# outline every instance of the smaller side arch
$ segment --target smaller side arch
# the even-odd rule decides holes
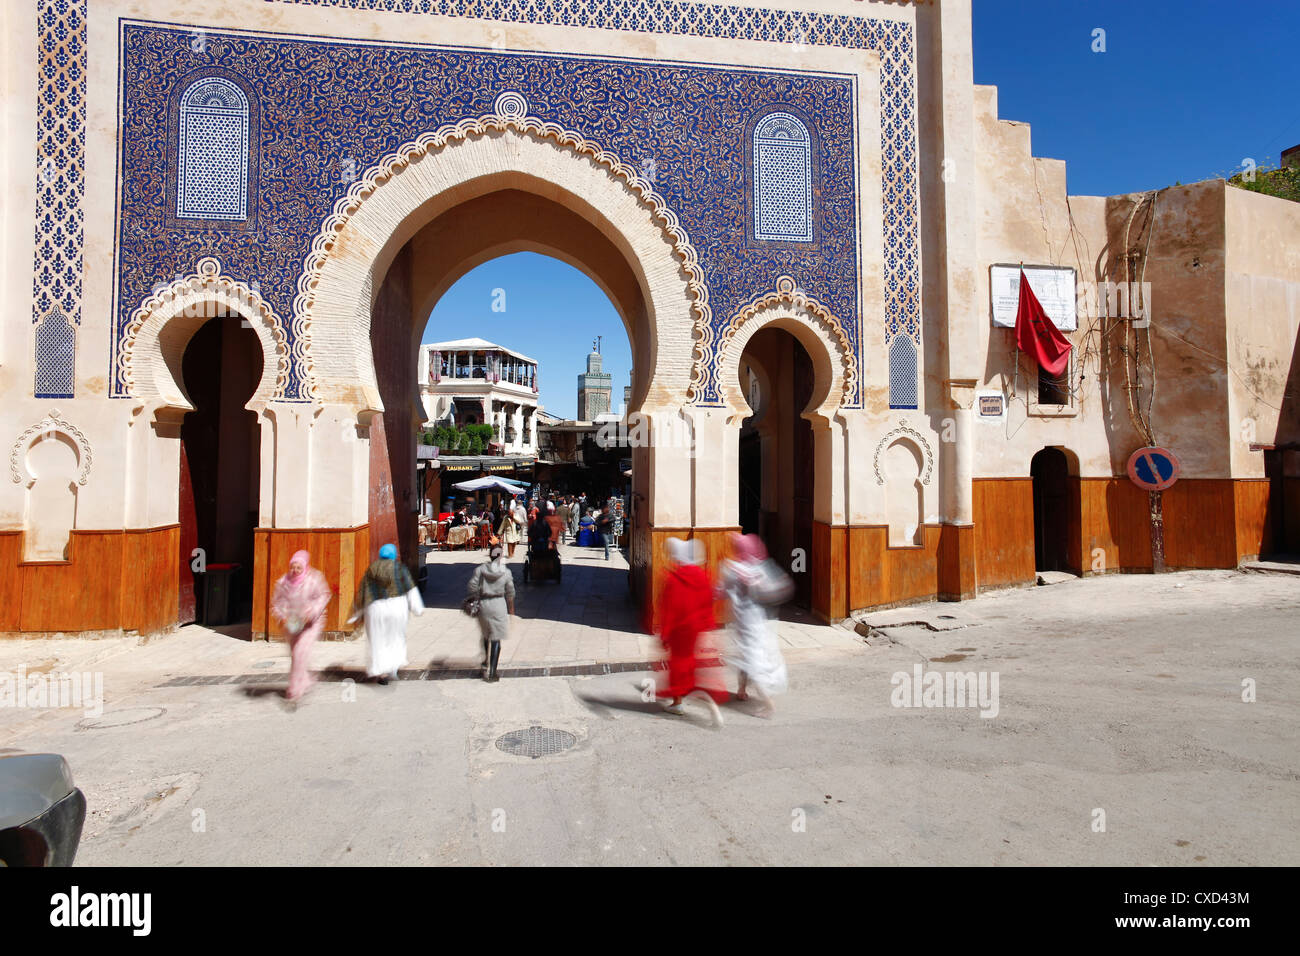
[[[747,343],[759,330],[770,325],[788,330],[804,345],[813,361],[815,381],[812,399],[803,416],[828,422],[856,391],[858,375],[856,360],[849,338],[835,316],[818,301],[804,294],[790,276],[780,276],[774,291],[757,297],[733,316],[720,333],[714,374],[723,400],[737,423],[754,414],[739,384],[739,362]]]
[[[268,402],[283,397],[289,380],[289,350],[282,321],[255,289],[221,274],[220,261],[210,257],[199,260],[195,273],[159,289],[134,312],[120,347],[120,359],[129,396],[182,412],[194,409],[182,386],[181,361],[187,344],[197,330],[210,319],[225,314],[242,316],[258,336],[263,352],[262,377],[245,408],[263,410]]]
[[[12,482],[29,484],[37,477],[30,473],[27,464],[27,454],[34,443],[42,438],[54,437],[59,438],[71,446],[76,456],[78,468],[76,483],[83,486],[87,483],[93,459],[91,446],[85,435],[76,426],[62,418],[56,407],[43,419],[31,425],[20,434],[11,448],[9,459]]]

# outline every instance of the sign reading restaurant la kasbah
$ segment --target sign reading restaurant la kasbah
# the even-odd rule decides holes
[[[1073,268],[1025,265],[1023,269],[1029,285],[1048,316],[1060,331],[1073,331],[1077,330],[1077,307],[1076,274]],[[993,326],[1000,328],[1014,328],[1019,304],[1021,265],[992,265],[990,269],[990,288],[992,304]]]

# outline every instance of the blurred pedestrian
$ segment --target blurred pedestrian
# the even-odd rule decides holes
[[[514,509],[508,507],[503,509],[502,517],[498,531],[498,536],[507,548],[507,556],[512,558],[521,536]]]
[[[547,512],[545,520],[551,531],[551,547],[557,551],[561,543],[565,526],[557,513],[554,502],[548,502]]]
[[[739,671],[739,688],[735,698],[742,701],[749,700],[749,687],[753,687],[761,699],[759,716],[770,717],[774,711],[772,695],[782,693],[787,689],[788,678],[786,666],[780,651],[776,629],[776,606],[793,592],[793,582],[768,559],[766,548],[757,534],[742,535],[732,533],[729,538],[732,554],[722,565],[717,592],[718,597],[725,596],[729,603],[734,636],[733,653],[727,659]]]
[[[571,508],[566,498],[561,498],[557,510],[557,516],[560,522],[561,542],[567,536],[569,528],[571,524]]]
[[[602,509],[596,520],[596,531],[600,535],[604,549],[604,558],[608,562],[610,553],[610,541],[613,531],[613,518],[607,503]]]
[[[378,558],[367,569],[359,585],[354,602],[354,608],[350,623],[357,621],[364,615],[369,647],[367,674],[383,685],[397,678],[399,668],[407,663],[406,642],[406,628],[409,614],[423,614],[424,604],[408,569],[399,561],[396,546],[390,543],[381,547]]]
[[[292,554],[287,573],[276,581],[271,603],[271,614],[283,623],[290,642],[291,667],[286,697],[292,701],[299,700],[314,682],[309,670],[309,657],[312,648],[320,636],[325,622],[324,613],[332,597],[332,591],[323,574],[310,566],[310,555],[305,549]]]
[[[696,651],[700,635],[716,628],[713,610],[714,588],[704,567],[705,551],[701,541],[670,538],[666,543],[669,567],[659,604],[661,639],[669,655],[666,683],[660,689],[659,696],[672,699],[666,711],[676,715],[683,715],[682,700],[687,695],[699,691],[708,704],[715,722],[720,725],[723,719],[716,705],[729,699],[725,689],[705,687],[700,681]]]
[[[478,602],[476,615],[479,621],[484,648],[484,678],[488,683],[500,680],[497,672],[502,640],[508,636],[509,620],[515,613],[515,589],[512,572],[502,559],[502,544],[494,538],[489,547],[489,560],[477,566],[468,584],[467,595],[470,602]]]

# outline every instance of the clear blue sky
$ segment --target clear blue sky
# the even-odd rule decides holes
[[[571,419],[577,414],[577,376],[585,370],[594,337],[603,335],[604,370],[612,375],[614,410],[622,408],[623,387],[630,383],[631,354],[625,326],[608,298],[586,275],[559,260],[532,253],[518,253],[489,261],[466,274],[439,300],[426,327],[422,342],[436,342],[476,336],[512,349],[538,361],[541,401],[547,411]],[[495,289],[503,289],[505,311],[493,311]]]
[[[1246,157],[1275,165],[1282,150],[1300,143],[1300,0],[1265,0],[1252,4],[1221,0],[974,0],[974,81],[999,86],[999,116],[1031,124],[1034,155],[1066,160],[1071,195],[1112,195],[1202,180],[1234,171]],[[616,408],[629,381],[630,348],[622,322],[604,294],[582,272],[549,257],[524,252],[485,263],[462,278],[438,303],[424,335],[424,342],[476,336],[516,349],[540,361],[541,400],[548,410],[569,419],[576,415],[577,380],[594,336],[604,335],[605,370],[612,372]],[[492,311],[493,289],[506,291],[506,312]],[[1105,30],[1105,52],[1093,52],[1095,29]]]
[[[999,116],[1031,124],[1034,155],[1066,160],[1069,192],[1076,195],[1112,195],[1208,179],[1237,169],[1244,157],[1276,165],[1281,150],[1300,143],[1300,0],[1260,0],[1256,3],[1201,0],[973,0],[974,81],[999,86]],[[1093,29],[1105,29],[1106,53],[1092,53]]]

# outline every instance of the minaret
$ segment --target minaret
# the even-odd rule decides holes
[[[595,420],[597,416],[608,413],[610,409],[612,386],[612,378],[610,374],[603,372],[602,358],[599,349],[600,337],[593,341],[593,351],[587,356],[586,373],[578,375],[578,420],[589,421]]]

